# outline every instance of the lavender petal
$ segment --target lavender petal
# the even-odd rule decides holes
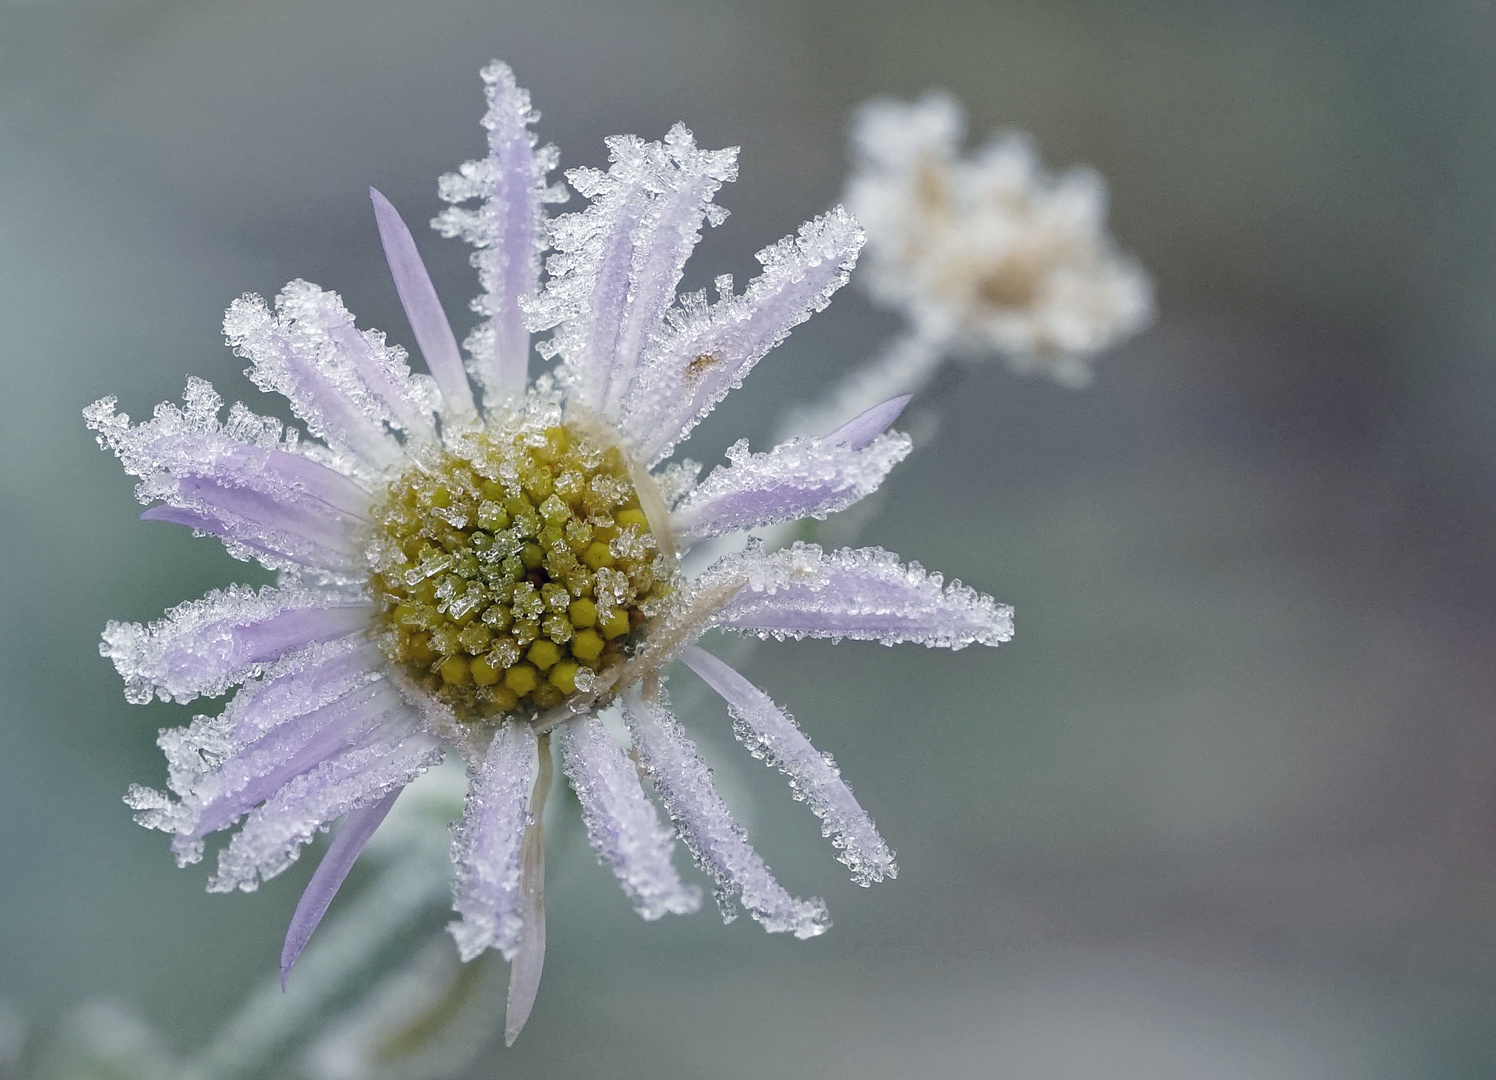
[[[510,979],[506,998],[505,1037],[506,1046],[513,1045],[531,1013],[541,980],[546,944],[546,930],[544,904],[544,861],[543,808],[550,781],[549,760],[543,756],[531,803],[531,821],[525,828],[522,848],[517,911],[519,926],[516,950],[511,962]]]
[[[457,172],[444,175],[439,182],[441,198],[456,205],[477,198],[482,204],[474,210],[452,205],[431,223],[443,236],[461,236],[476,248],[473,257],[483,292],[472,305],[485,319],[464,342],[472,357],[474,374],[483,388],[489,409],[524,392],[530,348],[529,334],[518,302],[537,291],[541,253],[546,245],[543,205],[567,199],[563,185],[549,186],[547,178],[560,156],[554,146],[537,147],[532,126],[538,119],[527,90],[519,87],[509,66],[495,61],[482,70],[489,107],[482,122],[488,131],[489,156],[484,160],[465,162]]]
[[[661,825],[655,809],[643,792],[636,768],[598,719],[588,717],[559,729],[565,770],[580,801],[588,839],[600,860],[609,864],[640,917],[653,921],[668,913],[687,914],[700,909],[700,890],[682,883],[672,864],[673,835]]]
[[[820,437],[818,441],[823,444],[845,444],[854,450],[861,450],[885,431],[899,416],[912,398],[912,394],[903,394],[888,399],[872,406],[826,435]]]
[[[692,852],[698,866],[716,881],[716,898],[726,921],[734,917],[734,897],[738,898],[756,920],[769,932],[791,932],[801,939],[817,936],[830,927],[825,904],[818,899],[798,900],[786,892],[748,842],[745,832],[735,823],[712,783],[710,772],[673,716],[661,707],[644,700],[635,692],[623,696],[624,712],[637,751],[680,836]]]
[[[945,586],[939,574],[925,572],[917,563],[902,565],[895,554],[878,548],[844,549],[827,554],[818,545],[798,543],[771,553],[754,550],[721,558],[697,579],[698,588],[728,581],[747,582],[714,616],[713,626],[777,639],[809,637],[835,639],[875,640],[889,645],[906,642],[957,649],[973,644],[995,645],[1012,639],[1012,609],[955,581]]]
[[[185,703],[199,696],[215,696],[263,669],[264,665],[313,642],[339,638],[367,627],[375,611],[371,603],[356,594],[302,586],[266,587],[256,592],[246,586],[236,585],[175,606],[152,624],[108,622],[99,652],[112,661],[126,685],[126,698],[141,705],[157,694],[163,700]]]
[[[351,811],[330,844],[301,897],[289,925],[281,956],[281,987],[285,988],[291,969],[365,846],[389,812],[404,787],[394,790],[374,803]]]
[[[451,413],[460,417],[476,414],[476,410],[456,340],[412,235],[395,208],[383,194],[371,187],[369,191],[382,244],[396,289],[419,347]]]
[[[132,426],[128,416],[116,412],[114,398],[102,399],[84,412],[100,443],[117,454],[127,471],[141,478],[135,494],[143,502],[163,501],[169,505],[146,514],[148,520],[169,520],[222,536],[231,553],[242,558],[252,555],[274,569],[303,567],[343,574],[353,569],[358,547],[356,536],[366,518],[372,497],[351,477],[316,460],[291,439],[282,440],[280,422],[255,416],[239,405],[230,410],[226,423],[218,418],[223,401],[207,382],[189,378],[182,406],[160,405],[151,421]]]
[[[251,361],[249,376],[263,391],[281,393],[313,434],[329,444],[343,469],[373,476],[402,459],[403,451],[386,427],[428,430],[424,416],[435,404],[427,382],[409,373],[402,350],[386,346],[381,334],[358,331],[339,296],[300,279],[287,284],[277,298],[273,316],[262,299],[248,294],[230,305],[224,321],[224,333],[237,354]]]
[[[567,178],[591,203],[585,210],[556,219],[549,230],[556,253],[547,264],[551,275],[544,292],[524,307],[532,331],[560,327],[553,338],[540,346],[543,354],[563,357],[562,373],[574,401],[613,420],[630,390],[642,351],[664,331],[663,319],[674,298],[686,259],[698,241],[703,220],[718,224],[727,215],[710,203],[721,183],[736,176],[736,150],[702,151],[684,125],[675,125],[662,142],[648,142],[628,135],[608,139],[612,164],[606,174],[592,169],[571,170]]]
[[[522,840],[527,823],[526,806],[538,768],[536,736],[529,724],[510,721],[499,727],[486,754],[484,765],[470,785],[463,816],[453,834],[453,860],[457,873],[454,908],[461,917],[448,925],[464,961],[471,960],[488,947],[497,947],[507,959],[513,959],[523,925],[519,914]]]
[[[135,786],[126,801],[140,812],[135,815],[138,824],[173,834],[172,850],[182,866],[200,859],[205,835],[226,826],[295,777],[315,767],[347,745],[354,743],[392,716],[398,721],[410,714],[401,697],[380,681],[381,658],[373,645],[342,641],[310,648],[276,664],[265,677],[246,684],[219,716],[197,716],[188,727],[162,730],[158,740],[168,763],[168,787],[178,798]]]
[[[690,646],[681,653],[681,659],[726,701],[734,720],[734,732],[755,757],[762,757],[787,776],[795,799],[805,801],[823,824],[823,834],[831,838],[839,858],[852,872],[854,882],[862,886],[898,876],[893,854],[876,830],[874,823],[854,797],[832,758],[817,751],[793,720],[765,694],[730,666],[698,646]]]
[[[672,529],[690,541],[807,517],[822,518],[848,507],[875,491],[889,472],[913,447],[906,434],[879,435],[861,449],[829,440],[793,440],[761,455],[748,452],[746,439],[727,449],[730,465],[716,469],[682,501],[672,516]]]
[[[209,883],[210,892],[253,891],[260,880],[267,880],[290,866],[316,831],[352,810],[378,800],[406,784],[442,758],[441,743],[420,729],[416,718],[409,714],[403,722],[384,725],[372,736],[326,760],[312,770],[295,777],[252,813],[219,856],[218,870]]]
[[[861,229],[847,212],[839,207],[802,226],[797,234],[757,253],[764,270],[740,296],[732,294],[730,279],[719,280],[720,302],[709,306],[702,294],[688,296],[668,316],[668,329],[646,349],[634,384],[620,410],[620,429],[638,447],[641,458],[651,463],[661,460],[733,388],[739,385],[750,369],[795,326],[828,305],[831,297],[847,280],[863,240]]]

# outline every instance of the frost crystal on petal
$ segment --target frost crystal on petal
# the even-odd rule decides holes
[[[291,438],[282,439],[280,422],[256,416],[237,404],[224,422],[218,419],[223,400],[206,381],[189,378],[181,408],[166,402],[156,408],[153,419],[132,427],[128,416],[116,411],[114,397],[103,398],[84,411],[85,418],[101,445],[116,452],[127,471],[141,479],[135,494],[143,504],[161,500],[167,506],[151,508],[143,518],[178,522],[219,536],[236,559],[254,558],[271,569],[308,570],[327,576],[345,577],[356,570],[358,559],[357,535],[370,498],[359,484],[317,460]]]
[[[716,881],[716,897],[725,921],[733,919],[735,898],[770,932],[790,932],[802,940],[824,933],[831,923],[825,906],[820,899],[798,900],[782,888],[730,814],[712,782],[710,771],[673,716],[663,709],[630,692],[623,697],[625,716],[637,751],[680,836],[692,852],[698,866]]]
[[[666,315],[667,330],[644,350],[634,382],[620,409],[620,426],[646,461],[659,462],[732,389],[740,385],[750,369],[794,327],[828,305],[833,294],[847,281],[864,238],[861,227],[841,206],[801,226],[796,236],[787,237],[756,255],[764,270],[741,295],[734,295],[730,278],[718,279],[719,302],[709,305],[703,293],[688,294]]]
[[[663,320],[674,299],[686,260],[700,238],[703,220],[718,225],[727,215],[711,201],[722,183],[736,178],[736,147],[712,152],[698,149],[689,130],[677,123],[662,142],[647,142],[631,135],[609,138],[610,170],[576,169],[567,174],[571,184],[591,202],[584,211],[560,216],[549,225],[554,253],[547,263],[549,278],[545,290],[525,308],[531,330],[559,329],[541,348],[543,355],[562,357],[561,377],[572,401],[613,420],[629,391],[643,351],[664,331]]]
[[[218,858],[218,870],[209,883],[209,891],[255,890],[258,880],[267,880],[289,867],[315,833],[349,811],[376,802],[441,760],[441,744],[432,736],[419,730],[411,714],[384,723],[366,738],[289,781],[252,813]]]
[[[792,547],[768,553],[752,550],[722,558],[697,579],[701,588],[720,581],[745,580],[746,584],[716,613],[712,625],[778,639],[811,637],[815,638],[873,640],[889,645],[905,642],[958,649],[974,643],[995,645],[1012,638],[1012,609],[955,581],[945,586],[939,573],[928,573],[916,563],[902,565],[895,554],[879,548],[845,549],[827,554],[817,545],[796,542]]]
[[[830,513],[843,510],[876,490],[891,469],[908,454],[913,445],[907,435],[897,433],[880,435],[860,448],[832,440],[792,440],[767,453],[751,454],[744,439],[727,450],[730,466],[716,468],[677,508],[671,520],[675,531],[694,540],[807,517],[823,519]]]
[[[484,319],[463,342],[472,357],[471,371],[484,391],[489,409],[523,392],[529,356],[529,337],[519,305],[520,298],[531,296],[537,288],[541,254],[546,246],[544,204],[567,201],[564,185],[549,185],[547,179],[560,157],[552,144],[539,149],[531,127],[540,117],[531,105],[529,90],[518,87],[510,67],[497,61],[482,69],[489,106],[482,123],[488,131],[489,157],[467,162],[439,179],[440,198],[453,204],[431,223],[445,237],[459,236],[475,247],[471,262],[478,270],[482,293],[471,305]],[[482,200],[476,209],[457,206],[472,199]]]
[[[435,436],[430,417],[438,398],[429,378],[411,375],[402,349],[385,345],[382,333],[358,330],[338,295],[301,280],[291,281],[277,297],[274,316],[260,297],[249,294],[232,303],[224,319],[224,335],[237,354],[252,362],[247,374],[262,390],[283,394],[312,434],[328,442],[345,471],[379,470],[399,460],[402,450],[389,429],[400,429],[425,440]]]
[[[831,756],[817,751],[793,720],[766,695],[730,666],[694,645],[683,652],[681,659],[727,702],[734,721],[734,732],[755,757],[764,759],[787,776],[795,800],[805,801],[823,824],[823,834],[831,839],[840,859],[852,872],[854,881],[863,886],[898,875],[893,853],[876,831],[874,823],[854,797]]]
[[[257,593],[246,586],[235,585],[169,609],[164,618],[150,624],[109,622],[99,652],[112,661],[126,684],[126,697],[135,704],[146,703],[156,693],[162,700],[186,702],[200,696],[217,696],[285,654],[313,643],[345,636],[368,626],[374,608],[357,593],[306,587],[263,588]]]
[[[652,921],[668,913],[688,914],[700,909],[700,891],[682,883],[671,862],[674,836],[660,824],[655,809],[644,794],[634,765],[599,721],[591,716],[559,729],[565,770],[579,798],[589,841],[601,860],[608,862],[641,917]]]
[[[181,863],[198,861],[204,835],[227,826],[296,776],[305,773],[389,720],[409,721],[410,709],[379,677],[381,658],[376,647],[356,639],[346,639],[302,651],[273,666],[264,677],[247,683],[218,717],[197,716],[189,727],[163,730],[158,741],[169,764],[168,785],[181,801],[137,788],[129,800],[141,825],[174,833],[173,849]]]
[[[500,726],[487,752],[482,769],[471,782],[462,820],[454,829],[452,855],[457,871],[454,908],[462,918],[448,925],[464,961],[472,959],[488,948],[496,947],[511,960],[520,940],[522,925],[519,912],[522,840],[528,820],[527,805],[538,770],[537,739],[529,724],[508,721]]]

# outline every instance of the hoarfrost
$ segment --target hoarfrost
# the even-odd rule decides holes
[[[660,824],[656,811],[643,792],[635,766],[597,718],[588,717],[559,728],[564,767],[580,800],[589,842],[601,860],[609,864],[641,917],[653,921],[668,913],[686,914],[700,910],[700,891],[683,883],[672,865],[673,835]]]
[[[359,743],[340,752],[293,779],[249,815],[241,829],[219,855],[218,870],[209,883],[209,892],[253,891],[261,880],[267,880],[291,866],[310,837],[340,816],[381,799],[442,759],[442,745],[432,736],[418,729],[416,718],[407,712],[400,719],[387,722]]]
[[[548,175],[558,165],[559,153],[552,144],[536,150],[536,136],[530,128],[540,117],[531,105],[529,90],[518,87],[510,67],[495,61],[482,70],[489,108],[482,121],[488,132],[489,154],[486,159],[469,161],[439,179],[439,195],[452,205],[431,223],[445,237],[459,236],[476,248],[470,259],[478,271],[482,292],[471,305],[484,319],[463,342],[471,356],[471,372],[483,389],[488,410],[523,392],[530,350],[529,337],[518,301],[536,292],[541,255],[546,246],[544,204],[566,202],[564,184],[548,185]],[[455,205],[475,199],[482,201],[475,209]]]
[[[731,465],[717,468],[678,506],[672,517],[672,528],[679,534],[694,540],[809,517],[820,519],[848,507],[876,490],[891,469],[909,453],[913,445],[907,435],[896,433],[878,436],[860,448],[829,440],[793,440],[765,453],[751,454],[744,439],[726,450]]]
[[[879,641],[887,645],[906,642],[957,649],[970,644],[996,645],[1012,638],[1012,609],[955,581],[946,586],[940,573],[927,573],[918,563],[901,564],[895,554],[879,548],[843,549],[827,554],[817,545],[796,542],[791,547],[768,553],[758,548],[723,557],[698,578],[699,588],[730,580],[747,582],[713,617],[713,626],[778,639],[806,637]]]
[[[680,658],[726,701],[734,720],[734,733],[756,758],[764,759],[787,776],[795,800],[805,801],[822,823],[823,835],[830,838],[840,860],[851,870],[855,883],[864,886],[898,875],[893,853],[879,835],[872,820],[856,800],[831,756],[817,751],[791,717],[746,678],[718,658],[694,645],[684,650]]]
[[[389,429],[403,430],[423,441],[435,438],[431,418],[438,396],[429,378],[410,374],[403,349],[385,345],[382,333],[358,331],[338,295],[298,278],[287,284],[277,298],[274,316],[261,298],[250,293],[232,303],[224,319],[224,334],[236,354],[252,362],[247,374],[261,390],[283,394],[312,434],[324,440],[338,455],[338,464],[349,472],[377,473],[401,459],[401,446]]]
[[[314,449],[282,436],[280,422],[255,416],[239,405],[230,410],[227,424],[218,419],[223,399],[204,380],[189,378],[182,406],[161,403],[151,420],[131,427],[129,416],[116,411],[116,398],[107,396],[83,411],[87,425],[95,431],[100,445],[115,452],[128,472],[140,478],[135,494],[142,503],[165,502],[143,513],[142,519],[174,521],[220,537],[231,554],[241,559],[255,558],[269,568],[311,572],[330,577],[349,577],[357,571],[358,539],[371,498],[362,485],[312,457]]]
[[[532,726],[515,721],[500,725],[487,752],[483,766],[471,781],[462,819],[454,828],[452,858],[457,869],[454,908],[461,917],[448,925],[464,961],[473,959],[486,949],[495,946],[510,960],[518,947],[523,926],[519,913],[522,838],[529,819],[526,808],[538,769],[537,742]]]
[[[688,294],[666,314],[666,326],[641,355],[638,373],[620,407],[619,428],[635,443],[643,460],[658,463],[732,389],[740,385],[750,369],[794,327],[828,305],[833,294],[847,281],[864,238],[861,228],[847,211],[839,206],[801,226],[798,232],[757,253],[764,271],[739,295],[734,295],[730,278],[718,280],[719,302],[708,305],[704,293]]]
[[[110,621],[106,626],[99,652],[112,661],[124,681],[126,698],[139,705],[158,695],[164,701],[188,702],[199,696],[214,696],[263,671],[265,665],[309,644],[345,636],[369,626],[374,608],[357,593],[292,585],[284,588],[266,587],[257,592],[240,584],[170,608],[163,618],[148,625]]]
[[[798,900],[783,889],[730,814],[712,782],[710,772],[672,714],[630,691],[623,698],[625,716],[634,745],[680,836],[692,852],[698,866],[716,881],[716,898],[725,922],[735,918],[735,897],[768,932],[790,932],[801,939],[817,936],[829,928],[830,920],[824,903],[820,899]]]
[[[735,179],[737,148],[709,151],[698,149],[689,130],[677,123],[661,142],[647,142],[633,135],[608,138],[611,164],[607,172],[581,168],[567,172],[568,181],[591,203],[584,211],[560,216],[549,224],[554,253],[546,263],[549,279],[543,292],[524,306],[530,330],[558,329],[540,348],[543,355],[562,357],[561,376],[574,403],[614,420],[631,387],[642,354],[659,335],[689,255],[700,238],[703,221],[718,225],[727,215],[711,201],[721,184]]]

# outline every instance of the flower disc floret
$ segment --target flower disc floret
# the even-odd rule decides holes
[[[397,477],[376,509],[369,551],[372,590],[381,603],[381,647],[409,676],[469,722],[554,707],[574,692],[591,690],[598,673],[622,661],[664,607],[672,588],[668,567],[639,499],[623,451],[575,425],[528,425],[509,432],[472,434]]]

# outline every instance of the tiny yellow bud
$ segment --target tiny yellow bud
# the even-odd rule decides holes
[[[548,638],[540,638],[532,644],[526,654],[527,658],[538,668],[542,671],[546,671],[556,664],[561,655],[559,647]]]
[[[468,682],[471,677],[469,662],[462,656],[452,656],[443,662],[440,668],[440,674],[444,683],[451,685],[462,685]]]
[[[499,682],[500,672],[488,658],[479,656],[469,662],[470,673],[474,682],[481,686],[492,686]]]
[[[539,683],[539,677],[536,668],[528,664],[521,663],[507,669],[504,675],[504,685],[518,696],[522,697],[534,690]]]
[[[580,666],[574,660],[566,660],[558,663],[552,668],[549,674],[549,682],[563,693],[569,695],[576,691],[575,677]]]
[[[604,641],[602,637],[595,629],[585,629],[580,631],[571,639],[570,646],[572,654],[582,660],[590,663],[596,660],[604,648]]]
[[[614,558],[607,544],[600,542],[594,542],[587,547],[581,556],[583,562],[594,571],[602,567],[612,567],[614,563]]]
[[[595,603],[589,598],[583,597],[572,601],[568,607],[568,615],[571,622],[574,626],[580,629],[588,628],[597,624],[597,613]]]
[[[615,609],[611,615],[603,622],[601,628],[604,636],[610,639],[619,637],[629,632],[630,624],[628,614],[622,610]]]
[[[639,530],[648,531],[649,525],[647,517],[641,509],[635,507],[621,511],[614,516],[620,526],[636,526]]]

